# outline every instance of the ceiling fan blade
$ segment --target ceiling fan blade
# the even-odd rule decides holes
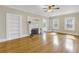
[[[59,8],[52,8],[55,9],[61,9]]]
[[[52,7],[55,7],[55,5],[52,5]]]
[[[43,6],[47,6],[49,5],[45,5]]]
[[[48,8],[44,8],[42,9],[46,9]]]
[[[48,12],[48,10],[43,11],[46,12]]]
[[[45,7],[42,9],[46,10],[43,12],[53,12],[54,9],[61,9],[59,7],[55,7],[55,5],[45,5],[49,7]]]

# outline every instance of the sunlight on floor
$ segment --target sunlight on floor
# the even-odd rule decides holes
[[[75,36],[71,35],[66,35],[65,38],[67,38],[75,40]]]
[[[49,33],[52,35],[57,35],[57,33],[53,32],[55,33]]]
[[[42,39],[44,45],[45,43],[46,45],[47,41],[46,35],[45,31],[42,35],[42,36],[43,41]]]
[[[72,52],[74,49],[74,40],[72,40],[76,38],[75,37],[71,35],[66,35],[65,38],[65,46],[66,50],[69,50],[67,51]]]
[[[57,34],[56,33],[52,33],[53,37],[52,36],[53,44],[53,45],[58,46],[59,46],[59,39]]]

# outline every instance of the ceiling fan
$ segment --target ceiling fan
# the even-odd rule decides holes
[[[43,12],[52,12],[57,9],[61,9],[60,8],[55,6],[56,5],[46,5],[47,7],[42,9],[46,10]]]

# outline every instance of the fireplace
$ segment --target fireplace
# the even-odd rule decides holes
[[[39,34],[39,29],[37,28],[33,28],[31,31],[31,35],[34,35]]]

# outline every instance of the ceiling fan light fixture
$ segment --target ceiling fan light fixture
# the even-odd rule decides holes
[[[54,10],[50,9],[49,8],[48,12],[52,12]]]
[[[48,7],[46,8],[42,8],[46,10],[45,12],[53,12],[54,10],[61,9],[59,7],[55,7],[55,5],[48,5]]]

